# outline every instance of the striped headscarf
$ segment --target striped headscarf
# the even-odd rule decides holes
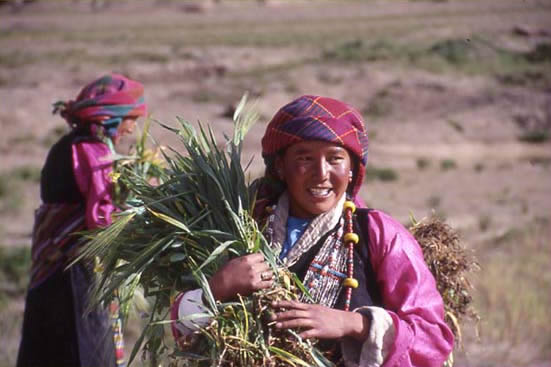
[[[274,164],[277,154],[294,144],[304,141],[313,140],[324,141],[338,144],[346,148],[354,159],[356,164],[355,170],[349,193],[352,197],[356,196],[362,184],[367,162],[368,138],[365,126],[362,117],[356,109],[338,100],[325,97],[306,95],[300,97],[281,108],[275,115],[267,126],[265,134],[262,140],[262,153],[266,166],[266,178],[273,178],[277,177]]]
[[[53,113],[59,113],[68,123],[73,128],[89,128],[91,124],[100,124],[104,129],[108,136],[115,136],[118,125],[126,117],[135,117],[144,116],[147,111],[143,96],[144,88],[142,84],[138,82],[127,78],[121,75],[112,73],[108,75],[103,76],[84,87],[74,101],[60,101],[55,103]]]

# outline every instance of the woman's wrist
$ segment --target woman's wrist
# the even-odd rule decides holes
[[[347,325],[345,331],[345,336],[361,341],[365,340],[368,337],[370,325],[370,321],[368,317],[356,312],[346,312],[346,320],[345,324]]]

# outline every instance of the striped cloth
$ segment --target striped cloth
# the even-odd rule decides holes
[[[122,320],[120,314],[120,303],[117,294],[117,299],[112,301],[109,306],[109,312],[111,320],[111,325],[113,332],[113,338],[115,349],[116,367],[122,367],[126,366],[126,363],[124,353],[124,341],[122,324]]]
[[[258,193],[253,215],[259,222],[263,222],[267,219],[266,207],[275,204],[278,198],[285,190],[285,185],[279,179],[275,169],[275,157],[291,145],[304,141],[324,141],[341,145],[347,149],[354,161],[355,167],[352,181],[348,191],[348,196],[359,207],[364,207],[365,203],[357,195],[363,181],[367,162],[368,144],[368,137],[364,122],[358,111],[352,107],[338,100],[321,96],[304,95],[285,105],[277,112],[269,123],[262,139],[262,155],[265,161],[266,169],[264,177],[257,181]]]
[[[81,231],[85,229],[85,212],[84,205],[80,204],[42,204],[37,210],[35,214],[35,221],[33,232],[31,255],[32,263],[29,289],[33,289],[37,287],[41,284],[58,269],[63,266],[67,265],[67,261],[72,255],[82,240],[71,234]]]
[[[276,178],[274,163],[276,155],[291,145],[304,141],[317,140],[339,144],[347,149],[355,159],[357,166],[355,171],[350,193],[352,197],[356,196],[363,181],[367,159],[368,138],[363,119],[356,109],[338,100],[325,97],[306,95],[300,97],[281,108],[271,120],[262,139],[262,155],[265,161],[268,174]]]
[[[54,114],[59,112],[72,128],[89,128],[91,124],[98,124],[104,127],[108,136],[112,136],[116,133],[116,129],[124,117],[137,117],[146,115],[147,109],[144,99],[144,88],[142,84],[118,74],[110,74],[101,77],[84,87],[74,101],[59,101],[54,104]]]

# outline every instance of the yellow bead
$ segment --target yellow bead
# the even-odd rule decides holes
[[[343,209],[344,211],[349,208],[351,209],[352,213],[354,213],[356,209],[356,208],[355,204],[351,201],[345,201],[343,205]]]
[[[343,286],[346,287],[354,288],[354,289],[358,287],[359,284],[357,280],[353,278],[346,278],[343,282]]]
[[[344,235],[344,239],[345,243],[352,242],[355,244],[357,244],[359,241],[359,236],[355,233],[347,233]]]

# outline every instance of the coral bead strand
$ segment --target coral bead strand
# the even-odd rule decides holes
[[[347,248],[347,278],[343,281],[343,285],[345,288],[345,301],[344,310],[349,312],[352,293],[353,289],[358,287],[358,281],[353,278],[354,272],[354,245],[360,241],[358,235],[353,232],[353,222],[352,217],[355,210],[356,209],[354,203],[350,201],[346,201],[344,205],[345,217],[345,233],[343,238]]]

